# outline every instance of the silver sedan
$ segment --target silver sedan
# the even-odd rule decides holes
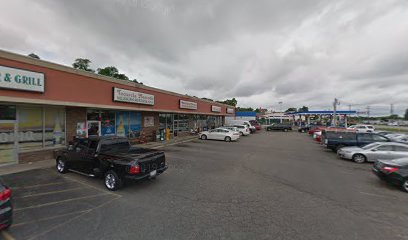
[[[340,149],[337,153],[339,157],[352,160],[357,163],[372,162],[379,160],[391,160],[401,158],[408,157],[408,146],[407,144],[392,142],[375,142],[377,143],[372,143],[362,147],[344,147]]]

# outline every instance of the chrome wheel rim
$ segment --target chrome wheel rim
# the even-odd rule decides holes
[[[408,192],[408,180],[406,180],[403,185],[404,190]]]
[[[230,142],[231,140],[230,136],[229,138],[228,136],[226,139],[227,142]]]
[[[114,175],[110,173],[106,175],[105,180],[105,184],[109,189],[113,189],[115,186],[116,181]]]
[[[354,161],[357,163],[363,163],[365,160],[364,156],[360,155],[356,155],[354,158]]]
[[[60,172],[64,171],[65,165],[63,161],[61,160],[59,160],[57,164],[57,170]]]

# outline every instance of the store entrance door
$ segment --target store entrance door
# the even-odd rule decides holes
[[[0,120],[0,165],[8,164],[17,163],[17,136],[16,121],[10,121]]]
[[[87,124],[88,133],[88,137],[91,136],[100,136],[101,134],[101,121],[88,121]]]

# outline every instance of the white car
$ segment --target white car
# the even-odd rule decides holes
[[[233,131],[234,132],[236,132],[240,134],[241,136],[240,132],[238,128],[234,126],[221,126],[223,127],[219,127],[221,128]]]
[[[355,132],[366,133],[371,133],[375,132],[375,128],[371,125],[352,125],[346,129],[353,130],[357,131]]]
[[[207,131],[204,131],[200,133],[199,134],[199,138],[203,140],[211,139],[214,140],[222,140],[228,142],[233,141],[237,141],[239,138],[240,134],[237,132],[232,131],[227,129],[221,128],[218,128]]]
[[[238,129],[241,136],[246,136],[250,134],[250,130],[247,125],[234,125],[233,127],[239,128]]]

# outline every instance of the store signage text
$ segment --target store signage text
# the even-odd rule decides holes
[[[234,108],[227,108],[227,110],[226,110],[228,114],[233,114],[234,112]]]
[[[14,89],[19,90],[39,92],[44,92],[45,79],[43,73],[29,71],[13,68],[2,66],[0,66],[0,88]]]
[[[183,109],[187,109],[196,110],[197,108],[197,104],[196,102],[192,102],[183,100],[180,100],[180,108]]]
[[[211,111],[214,112],[221,112],[221,107],[212,105],[211,107]]]
[[[117,88],[113,88],[113,101],[122,102],[133,103],[149,105],[154,105],[155,99],[154,95],[128,90]]]

